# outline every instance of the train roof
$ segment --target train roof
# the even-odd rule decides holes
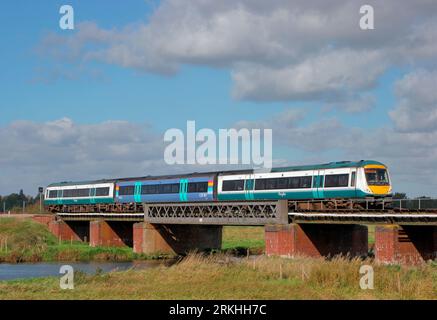
[[[273,172],[296,171],[310,170],[329,169],[337,168],[358,167],[362,167],[373,164],[378,165],[385,165],[380,162],[372,160],[361,160],[359,161],[350,161],[332,162],[323,164],[311,165],[292,166],[279,168],[274,168],[270,171]]]
[[[49,184],[48,187],[58,187],[65,186],[82,185],[106,183],[112,183],[116,182],[116,179],[102,179],[98,180],[94,180],[76,181],[68,181]]]
[[[74,185],[96,184],[101,183],[113,183],[119,181],[129,181],[148,180],[171,179],[182,177],[196,177],[216,175],[249,174],[255,171],[252,169],[243,169],[239,170],[220,171],[208,172],[197,172],[185,174],[164,175],[156,176],[149,176],[111,179],[105,179],[88,181],[66,182],[54,183],[49,185],[48,187],[54,187]],[[370,164],[383,165],[381,162],[370,160],[362,160],[358,161],[345,161],[325,163],[326,164],[307,165],[291,166],[285,167],[273,168],[268,172],[276,172],[299,171],[328,169],[354,167],[363,167]]]

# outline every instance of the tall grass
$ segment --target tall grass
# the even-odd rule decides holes
[[[402,299],[437,299],[437,265],[431,264],[415,267],[374,265],[371,260],[347,259],[339,257],[329,260],[306,258],[287,259],[279,258],[271,258],[263,256],[238,259],[232,256],[220,254],[204,255],[194,253],[172,266],[161,266],[155,269],[137,270],[91,275],[78,274],[74,290],[59,290],[59,278],[50,278],[4,282],[0,282],[0,298],[39,299],[43,298],[56,299]],[[373,290],[362,290],[359,285],[360,275],[359,270],[363,264],[373,265],[375,278]]]
[[[49,246],[56,244],[56,238],[48,231],[46,227],[29,220],[9,218],[2,218],[0,221],[0,261],[17,262],[38,260],[38,257],[42,256]]]

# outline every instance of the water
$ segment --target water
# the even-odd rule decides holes
[[[41,277],[54,276],[58,277],[63,276],[59,272],[62,265],[69,265],[73,267],[74,271],[81,271],[90,274],[95,274],[98,270],[103,272],[118,271],[126,270],[131,268],[136,269],[143,269],[154,268],[163,265],[170,265],[176,262],[172,260],[149,260],[147,261],[121,262],[66,262],[44,263],[38,263],[0,264],[0,280],[8,280],[32,278]]]

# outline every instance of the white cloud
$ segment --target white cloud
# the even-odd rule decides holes
[[[433,131],[437,131],[437,71],[432,71],[420,70],[409,73],[396,83],[396,93],[399,100],[399,104],[394,110],[389,113],[395,124],[396,128],[400,131],[410,132]]]
[[[121,176],[138,176],[150,174],[164,167],[163,154],[163,143],[160,136],[155,133],[146,125],[133,124],[125,121],[111,121],[90,125],[80,125],[67,118],[45,123],[38,123],[30,121],[18,121],[0,128],[0,141],[2,141],[2,151],[0,155],[0,164],[3,176],[0,182],[0,193],[4,194],[10,192],[17,191],[21,188],[31,186],[34,190],[38,186],[58,181],[95,179],[102,178],[113,178]],[[25,190],[31,194],[33,190]]]
[[[437,2],[429,0],[424,0],[412,2],[408,0],[368,1],[375,9],[375,30],[363,31],[359,27],[361,1],[333,0],[328,2],[320,0],[316,1],[256,0],[220,1],[192,0],[188,6],[186,2],[175,0],[168,0],[162,2],[146,22],[136,22],[119,29],[104,29],[91,22],[78,23],[76,34],[70,37],[62,35],[48,35],[40,45],[39,50],[56,58],[64,58],[82,63],[93,59],[145,72],[168,74],[176,73],[182,64],[191,64],[227,68],[232,72],[235,85],[234,96],[241,99],[258,100],[308,100],[321,101],[348,111],[362,111],[370,108],[369,91],[383,72],[390,66],[409,63],[435,64]]]
[[[192,0],[189,5],[182,1],[164,0],[147,22],[137,22],[119,29],[104,29],[91,22],[80,23],[73,36],[49,35],[40,44],[40,51],[52,57],[83,65],[92,60],[102,61],[143,72],[174,74],[185,64],[224,68],[231,72],[234,85],[232,90],[235,98],[262,101],[315,101],[350,112],[369,110],[376,100],[371,93],[381,75],[391,67],[416,69],[398,81],[395,90],[399,102],[389,114],[394,124],[372,131],[344,126],[337,118],[330,118],[308,124],[301,110],[288,111],[265,121],[237,123],[241,127],[274,128],[274,140],[287,146],[326,158],[333,149],[338,150],[348,159],[374,158],[387,162],[400,180],[412,183],[420,179],[433,186],[437,160],[437,99],[436,94],[437,68],[437,2],[433,0],[410,1],[406,0],[366,1],[375,7],[375,30],[365,31],[359,29],[359,8],[364,2],[341,0],[294,1],[278,0],[226,0],[222,1]],[[86,163],[89,173],[126,172],[120,167],[114,167],[113,158],[119,162],[127,157],[127,166],[136,166],[145,155],[138,152],[153,142],[140,135],[126,135],[126,128],[135,132],[139,129],[128,123],[111,123],[92,126],[78,126],[66,120],[41,125],[27,122],[11,124],[6,133],[0,129],[1,141],[11,141],[10,152],[0,155],[0,163],[24,162],[26,150],[34,151],[35,163],[39,165],[49,158],[59,162],[76,163],[78,159]],[[113,136],[120,140],[106,143],[104,137],[115,128]],[[144,168],[156,159],[145,158]],[[35,137],[46,143],[33,142]]]
[[[237,123],[236,127],[257,128],[273,128],[273,138],[275,155],[280,149],[286,149],[287,159],[294,158],[294,154],[299,154],[298,163],[318,163],[330,161],[372,159],[381,161],[389,166],[392,176],[395,191],[406,192],[411,196],[426,195],[437,197],[437,182],[435,178],[435,173],[437,169],[437,130],[400,131],[396,126],[386,126],[370,130],[351,126],[346,126],[335,118],[327,118],[308,123],[310,113],[300,110],[291,109],[275,115],[264,121],[246,121]],[[288,160],[288,164],[297,164],[292,161]]]
[[[2,175],[0,181],[0,194],[6,194],[19,191],[22,187],[27,194],[36,194],[37,186],[45,186],[54,182],[92,180],[106,178],[110,179],[130,177],[138,177],[150,175],[170,174],[248,168],[248,165],[217,165],[213,166],[191,165],[167,165],[164,160],[164,148],[169,144],[164,142],[163,136],[155,131],[148,124],[136,124],[125,121],[108,121],[96,124],[78,124],[67,118],[41,123],[30,121],[16,121],[0,128],[0,141],[2,141],[2,152],[0,152],[0,166]]]
[[[233,74],[233,78],[235,83],[234,94],[237,98],[260,100],[314,100],[318,99],[326,101],[344,101],[350,92],[355,92],[359,90],[367,90],[373,87],[378,76],[382,74],[386,67],[385,57],[379,51],[365,51],[358,53],[349,49],[342,50],[330,50],[313,57],[309,57],[298,64],[285,67],[274,68],[252,65],[237,68]]]

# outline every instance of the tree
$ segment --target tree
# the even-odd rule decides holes
[[[23,205],[23,202],[25,202],[26,206],[30,205],[35,203],[39,199],[36,197],[34,198],[30,196],[25,195],[23,190],[21,189],[17,195],[17,193],[13,193],[9,195],[0,197],[0,211],[3,211],[3,202],[5,205],[5,210],[7,211],[15,209],[21,209]],[[14,211],[18,211],[20,210],[16,210]]]
[[[407,197],[406,193],[401,193],[397,192],[393,195],[393,199],[407,199]]]

